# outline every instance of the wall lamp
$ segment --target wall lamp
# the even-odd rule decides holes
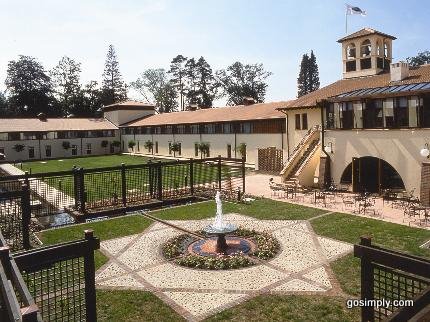
[[[420,150],[420,153],[422,157],[430,158],[430,154],[429,143],[425,143],[424,148]]]
[[[328,142],[326,146],[325,147],[326,152],[329,153],[333,154],[334,153],[333,146],[333,142]]]

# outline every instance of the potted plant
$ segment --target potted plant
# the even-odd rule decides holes
[[[68,150],[71,148],[71,145],[69,141],[63,141],[62,144],[63,149]]]
[[[208,157],[210,153],[210,143],[208,142],[200,142],[198,146],[200,152],[201,158],[206,157]]]
[[[243,159],[244,157],[246,161],[246,157],[247,145],[245,143],[241,143],[236,147],[236,151],[240,154]]]
[[[13,147],[13,148],[16,152],[20,152],[24,150],[25,146],[22,144],[15,144]]]
[[[110,143],[106,140],[102,140],[101,143],[101,147],[103,148],[107,148],[109,144]]]
[[[171,151],[173,151],[174,155],[175,158],[176,156],[176,152],[180,152],[181,148],[181,144],[177,142],[173,142],[171,145]]]
[[[129,142],[128,140],[128,148],[132,150],[133,152],[134,150],[134,146],[135,148],[136,142],[134,140],[130,140]]]
[[[144,147],[144,148],[148,150],[148,154],[149,153],[153,152],[153,145],[154,145],[152,141],[151,140],[147,140],[146,142],[145,140]]]

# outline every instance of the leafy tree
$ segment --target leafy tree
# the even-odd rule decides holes
[[[82,104],[79,105],[79,110],[74,112],[76,115],[85,116],[93,116],[96,114],[97,110],[101,108],[103,104],[102,103],[103,96],[102,90],[98,87],[98,83],[95,81],[91,81],[85,85],[81,92],[81,96]]]
[[[27,116],[35,116],[42,112],[48,115],[56,115],[60,114],[53,108],[52,87],[51,80],[40,63],[33,57],[20,55],[18,60],[8,62],[7,75],[5,83],[9,94],[9,105],[11,110],[14,115]]]
[[[171,148],[170,148],[174,155],[174,157],[176,157],[176,153],[180,151],[181,149],[181,144],[177,142],[173,142],[171,145]]]
[[[209,64],[204,58],[205,57],[200,57],[194,66],[195,70],[195,76],[194,83],[195,81],[194,94],[195,92],[194,100],[194,104],[196,104],[201,108],[209,108],[213,106],[213,101],[217,96],[218,89],[218,85],[215,80],[212,69]]]
[[[15,144],[12,148],[17,152],[21,152],[25,149],[25,145],[21,144]]]
[[[243,64],[240,62],[236,62],[224,70],[220,70],[216,72],[217,81],[222,90],[222,94],[227,97],[227,105],[238,105],[242,104],[245,97],[252,97],[257,102],[264,102],[266,91],[268,86],[265,81],[272,73],[264,70],[263,64]]]
[[[176,91],[179,95],[180,102],[179,105],[182,112],[185,106],[185,80],[186,74],[185,63],[187,62],[187,58],[181,55],[177,55],[171,62],[170,69],[168,72],[171,76],[171,82]]]
[[[159,113],[171,112],[177,109],[178,104],[176,100],[176,93],[174,88],[169,81],[166,73],[164,69],[149,69],[144,71],[141,75],[136,81],[131,83],[131,87],[138,91],[148,102],[153,102],[156,104]]]
[[[66,56],[64,56],[54,68],[50,72],[51,77],[54,87],[56,98],[63,115],[72,114],[77,114],[77,111],[81,110],[82,96],[80,82],[81,64]]]
[[[298,84],[298,97],[305,95],[318,89],[320,85],[319,76],[318,66],[316,62],[316,58],[312,50],[309,56],[307,53],[302,56],[302,60],[301,62],[299,75],[297,80]]]
[[[63,141],[62,144],[63,149],[65,150],[69,150],[71,147],[71,145],[69,141]]]
[[[133,151],[134,149],[134,148],[136,144],[137,143],[133,140],[129,140],[131,141],[128,141],[128,148],[132,149]]]
[[[0,117],[7,117],[11,115],[11,110],[10,112],[9,108],[8,104],[7,99],[3,92],[0,92]]]
[[[102,104],[107,105],[122,101],[127,99],[127,92],[126,85],[123,80],[119,69],[119,65],[114,47],[113,45],[109,45],[105,66],[103,74],[102,89]]]
[[[430,64],[430,51],[422,51],[424,52],[419,52],[416,56],[410,57],[409,56],[406,60],[409,64],[410,66],[415,67],[426,64]]]
[[[148,150],[148,152],[152,152],[153,150],[153,145],[154,145],[152,141],[150,140],[148,140],[144,142],[144,148]]]

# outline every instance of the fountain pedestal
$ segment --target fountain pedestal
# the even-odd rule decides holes
[[[225,238],[225,234],[218,234],[217,236],[216,251],[217,253],[222,254],[226,254],[228,246]]]

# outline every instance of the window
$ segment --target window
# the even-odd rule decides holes
[[[34,147],[30,146],[29,145],[28,150],[29,159],[33,159],[35,156],[35,152]]]
[[[157,126],[159,127],[155,127],[154,130],[154,134],[161,134],[161,127]]]
[[[176,132],[179,134],[185,134],[185,126],[183,125],[178,125],[176,128]]]
[[[231,151],[232,153],[231,148],[231,144],[228,144],[227,147],[227,158],[231,158],[232,156]]]
[[[4,155],[5,153],[5,148],[4,147],[0,147],[0,154]]]
[[[182,150],[181,143],[177,143],[178,147],[178,155],[181,156],[182,152]]]
[[[88,155],[92,153],[92,147],[91,143],[87,143],[86,146],[86,154],[88,154]]]
[[[23,134],[24,140],[33,140],[37,139],[37,134],[33,132],[24,132]]]
[[[352,43],[348,45],[346,49],[346,56],[348,60],[352,60],[356,58],[356,49],[355,44]]]
[[[45,156],[47,157],[51,157],[52,152],[51,149],[51,145],[46,145],[45,148]]]
[[[170,141],[168,144],[168,152],[170,156],[172,153],[172,144]]]
[[[195,150],[195,156],[198,157],[199,155],[199,144],[197,143],[196,142],[194,146]]]
[[[246,123],[241,123],[240,125],[241,129],[241,133],[252,133],[252,123],[248,122],[244,122]]]
[[[366,101],[363,105],[364,108],[363,113],[363,128],[382,128],[383,126],[383,101],[380,99],[376,99],[374,100],[370,100]]]
[[[0,133],[0,140],[4,141],[2,140],[8,140],[8,133]]]
[[[10,132],[12,133],[8,133],[8,140],[13,140],[11,141],[20,140],[20,133],[18,132]]]
[[[77,152],[78,150],[76,145],[72,145],[71,152],[72,150],[72,156],[76,156],[77,154]]]
[[[340,127],[343,129],[349,129],[353,128],[353,123],[354,125],[353,118],[354,120],[353,111],[353,106],[352,102],[345,102],[340,104],[340,115],[339,113],[340,121]]]
[[[296,130],[300,130],[301,129],[300,118],[300,114],[295,114],[295,128]]]
[[[204,127],[204,133],[207,134],[214,134],[215,132],[215,124],[205,124]]]
[[[409,127],[417,127],[418,125],[419,102],[419,98],[417,96],[413,96],[408,98],[408,113],[409,123]]]
[[[155,144],[155,153],[158,154],[158,141],[156,141]]]
[[[225,123],[221,126],[223,127],[223,132],[224,134],[228,134],[232,133],[232,128],[231,123]]]
[[[363,126],[363,114],[362,109],[363,109],[361,101],[355,101],[357,102],[353,102],[354,123],[354,128],[362,128]]]
[[[405,127],[409,126],[409,122],[408,103],[408,99],[405,97],[398,97],[400,98],[395,98],[394,103],[394,114],[395,126],[398,127]]]
[[[199,125],[191,125],[190,130],[191,134],[199,134]]]
[[[303,113],[305,114],[302,114],[302,128],[303,130],[307,130],[308,128],[308,126],[307,113]]]
[[[172,134],[173,132],[173,127],[170,125],[166,126],[165,127],[165,134]]]

